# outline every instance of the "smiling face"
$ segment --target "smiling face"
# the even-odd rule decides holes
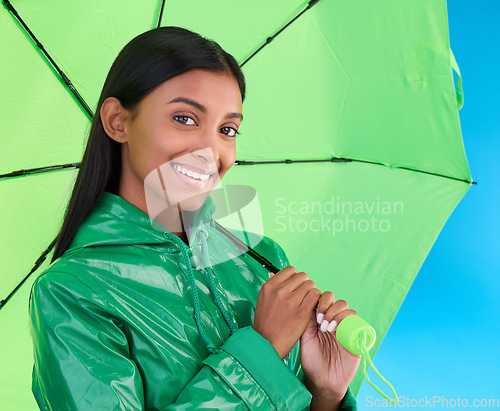
[[[225,72],[213,72],[201,69],[192,69],[164,82],[142,100],[133,111],[125,110],[116,98],[108,98],[101,109],[101,116],[107,135],[122,143],[122,166],[119,195],[147,213],[145,190],[167,197],[168,205],[179,205],[182,209],[197,210],[208,194],[234,164],[236,147],[236,133],[242,121],[242,105],[240,89],[235,77]]]

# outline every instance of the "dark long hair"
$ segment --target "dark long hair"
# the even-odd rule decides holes
[[[94,115],[87,145],[60,232],[56,238],[55,250],[51,262],[53,262],[65,252],[75,235],[80,225],[104,191],[117,194],[121,172],[121,144],[113,140],[105,133],[100,116],[100,110],[103,103],[108,97],[116,97],[126,109],[133,110],[143,98],[164,82],[191,69],[199,68],[217,72],[225,71],[232,74],[238,82],[243,102],[245,95],[245,81],[242,71],[233,56],[223,50],[217,43],[189,30],[177,27],[160,27],[141,34],[129,42],[121,51],[111,67],[107,77]]]

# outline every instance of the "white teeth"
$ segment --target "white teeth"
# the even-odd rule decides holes
[[[190,177],[195,179],[204,181],[211,177],[207,174],[200,174],[191,170],[189,170],[183,167],[178,165],[174,165],[174,169],[179,172]]]

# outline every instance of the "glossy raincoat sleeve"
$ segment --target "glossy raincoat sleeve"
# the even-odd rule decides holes
[[[74,275],[54,272],[39,276],[32,288],[29,308],[34,350],[34,362],[32,384],[32,391],[41,410],[140,410],[144,408],[143,384],[136,363],[129,358],[129,347],[126,337],[108,311],[97,293]]]
[[[289,359],[292,363],[293,372],[302,383],[305,383],[305,375],[302,369],[300,359],[300,339],[294,347],[289,355]],[[357,402],[349,386],[348,389],[340,405],[339,410],[344,411],[357,411]],[[285,252],[279,244],[275,242],[274,244],[279,258],[280,266],[281,270],[287,266],[291,265],[287,257]],[[302,411],[309,411],[310,409],[309,405]]]
[[[270,342],[254,330],[250,325],[240,329],[227,339],[221,347],[221,353],[209,355],[203,362],[205,366],[189,383],[180,394],[173,406],[166,410],[193,409],[197,403],[212,409],[263,410],[302,410],[310,404],[312,396],[306,388],[284,363]]]

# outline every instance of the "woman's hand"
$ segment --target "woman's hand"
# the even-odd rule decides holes
[[[314,311],[322,292],[317,289],[315,284],[306,273],[297,271],[293,266],[287,266],[274,275],[261,287],[255,311],[253,328],[271,343],[282,359],[286,357],[302,335],[311,315]]]
[[[350,309],[346,301],[342,300],[336,301],[333,292],[327,291],[320,296],[317,309],[310,313],[310,318],[305,330],[300,339],[300,349],[301,365],[305,375],[307,388],[315,395],[325,398],[330,398],[332,402],[341,400],[344,396],[348,387],[355,375],[360,363],[361,356],[352,354],[337,341],[335,334],[336,327],[341,320],[350,315],[357,315],[356,311]],[[320,325],[317,321],[317,314],[324,314]],[[325,328],[330,324],[330,329]]]

